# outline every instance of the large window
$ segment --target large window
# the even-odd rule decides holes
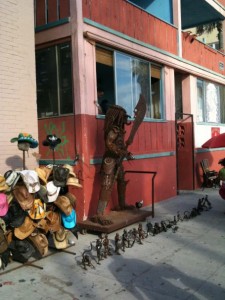
[[[225,123],[225,91],[225,87],[211,82],[204,81],[199,79],[197,82],[197,121],[199,122],[218,123]]]
[[[145,97],[147,104],[146,118],[157,119],[163,119],[162,88],[162,82],[161,67],[150,63],[150,62],[120,52],[97,47],[96,50],[96,63],[98,91],[102,91],[98,95],[98,101],[101,108],[100,113],[105,114],[109,106],[113,104],[117,104],[125,108],[128,114],[132,116],[135,107],[141,94]]]
[[[37,91],[37,98],[38,116],[39,118],[44,117],[56,116],[61,115],[73,113],[72,81],[71,66],[71,50],[69,42],[42,49],[36,51],[36,69]]]

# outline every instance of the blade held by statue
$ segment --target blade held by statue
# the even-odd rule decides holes
[[[136,133],[146,114],[146,102],[144,97],[141,93],[140,96],[140,97],[138,102],[134,110],[135,115],[134,116],[135,119],[134,120],[132,128],[129,136],[126,142],[127,147],[133,143],[133,140]]]

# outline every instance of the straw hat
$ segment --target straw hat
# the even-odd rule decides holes
[[[55,232],[60,230],[61,228],[61,217],[59,213],[54,211],[48,211],[46,215],[46,221],[50,232]]]
[[[0,254],[4,253],[6,251],[8,247],[8,243],[3,230],[0,228]]]
[[[59,196],[58,196],[57,200],[54,203],[64,214],[69,215],[71,214],[73,208],[70,202],[69,198],[63,195]]]
[[[68,191],[65,195],[70,201],[71,204],[74,208],[76,205],[76,199],[75,195],[69,192]]]
[[[36,249],[42,257],[47,255],[48,251],[48,241],[46,236],[44,235],[46,234],[38,233],[32,233],[28,238],[32,243]]]
[[[36,173],[37,173],[40,180],[45,184],[47,184],[46,174],[43,168],[42,168],[36,167],[38,168],[35,168]]]
[[[79,182],[78,178],[73,177],[69,177],[67,180],[67,185],[69,185],[77,187],[82,188],[82,186]]]
[[[10,188],[11,186],[11,189],[15,186],[20,178],[20,173],[17,172],[12,170],[7,170],[9,171],[5,172],[4,177],[6,181],[6,183]]]
[[[26,216],[26,217],[23,224],[21,226],[14,229],[14,234],[17,238],[22,240],[26,238],[35,230],[35,226],[33,222],[29,216]]]
[[[0,191],[5,191],[9,189],[9,187],[6,183],[5,177],[1,175],[0,176]]]
[[[57,231],[53,233],[53,238],[54,244],[57,250],[58,249],[64,249],[68,247],[68,241],[67,237],[68,235],[68,231],[67,231],[62,227],[61,226],[60,230]]]
[[[32,208],[34,200],[34,194],[29,193],[26,187],[27,186],[21,185],[17,185],[13,191],[13,194],[16,199],[19,203],[23,210],[28,210]]]
[[[49,166],[41,167],[39,167],[35,168],[35,170],[37,173],[39,177],[43,182],[45,184],[47,184],[47,182],[52,172],[53,167],[50,164]]]
[[[64,164],[63,167],[64,168],[68,169],[69,171],[69,176],[77,177],[76,176],[76,174],[75,174],[72,166],[68,164]]]
[[[31,219],[37,220],[45,218],[46,214],[46,204],[44,203],[39,199],[35,199],[33,203],[33,204],[32,208],[28,211],[28,213]]]

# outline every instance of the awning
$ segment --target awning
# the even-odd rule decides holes
[[[225,147],[225,133],[221,133],[223,134],[220,134],[211,138],[205,142],[202,146],[202,148],[221,148]]]

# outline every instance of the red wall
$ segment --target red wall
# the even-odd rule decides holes
[[[223,75],[225,75],[225,70],[220,70],[219,65],[220,62],[223,62],[225,65],[225,55],[221,53],[202,43],[195,39],[191,42],[193,37],[187,33],[183,33],[182,38],[182,42],[183,58],[190,61],[200,65]]]
[[[82,0],[83,8],[83,17],[91,20],[96,22],[141,41],[147,43],[174,54],[177,54],[177,30],[172,26],[160,20],[139,8],[124,0],[115,0],[111,1],[107,0],[91,0],[93,1],[86,0]]]
[[[70,0],[63,0],[59,1],[59,8],[57,5],[57,0],[48,0],[48,7],[44,6],[46,5],[46,1],[44,0],[36,0],[36,26],[38,26],[47,25],[48,23],[55,22],[59,20],[70,16],[70,6],[69,4]],[[48,18],[46,21],[46,9],[48,12]]]
[[[104,152],[104,147],[103,130],[104,120],[98,119],[94,116],[84,115],[80,116],[71,116],[38,120],[39,126],[39,138],[41,159],[52,159],[52,154],[48,147],[42,146],[42,142],[46,137],[47,134],[55,134],[62,139],[62,143],[56,149],[55,153],[56,163],[60,164],[60,160],[74,160],[76,154],[79,154],[79,159],[74,168],[75,171],[83,186],[82,190],[75,188],[71,190],[77,198],[77,209],[78,219],[82,220],[84,216],[92,216],[96,211],[100,187],[100,177],[99,173],[100,165],[96,160],[101,159]],[[175,135],[174,122],[150,123],[144,121],[141,125],[129,150],[136,156],[140,155],[145,156],[154,154],[152,158],[143,158],[124,162],[125,170],[146,171],[152,171],[157,172],[155,179],[155,191],[154,198],[155,202],[171,197],[176,195],[176,175],[175,140]],[[144,199],[144,205],[151,205],[152,201],[152,174],[134,174],[126,173],[126,179],[130,181],[127,186],[127,202],[132,205],[137,201]],[[109,203],[108,210],[115,206],[117,202],[116,188],[115,186],[112,201]],[[160,157],[163,152],[172,152],[172,155]],[[126,134],[128,135],[132,124]],[[95,163],[90,163],[93,158]]]

